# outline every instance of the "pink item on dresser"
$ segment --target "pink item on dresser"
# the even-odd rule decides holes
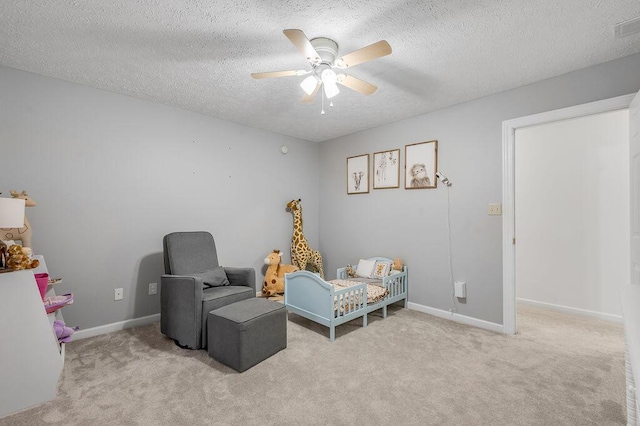
[[[42,300],[44,301],[45,296],[49,280],[49,274],[47,273],[37,273],[35,274],[34,274],[38,287]]]
[[[47,297],[43,300],[45,308],[47,314],[54,312],[59,309],[67,305],[73,303],[73,293],[69,293],[64,295],[51,297]]]

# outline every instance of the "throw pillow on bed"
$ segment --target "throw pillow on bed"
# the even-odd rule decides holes
[[[190,275],[197,277],[202,278],[203,282],[205,286],[210,287],[224,286],[231,285],[226,274],[223,267],[219,266],[213,269]]]
[[[371,278],[374,270],[375,264],[375,260],[366,260],[360,259],[356,271],[356,276],[364,278]]]
[[[391,267],[391,263],[386,261],[377,261],[374,266],[373,272],[371,276],[371,278],[377,278],[381,279],[388,275]]]

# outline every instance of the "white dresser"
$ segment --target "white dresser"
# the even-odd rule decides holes
[[[61,318],[61,310],[47,316],[33,273],[48,272],[42,256],[35,256],[40,262],[40,266],[35,269],[0,274],[0,362],[0,417],[28,408],[55,398],[58,381],[64,362],[64,345],[59,344],[52,327],[53,321]],[[47,296],[54,296],[53,288],[49,286]]]

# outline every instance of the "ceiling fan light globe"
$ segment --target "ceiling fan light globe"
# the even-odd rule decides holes
[[[307,77],[301,82],[300,86],[304,91],[307,95],[311,95],[314,91],[318,83],[317,78],[313,75]]]
[[[325,84],[330,84],[335,85],[337,81],[337,77],[335,72],[331,69],[330,70],[329,68],[322,71],[321,76],[322,82]]]
[[[321,78],[327,98],[330,99],[338,94],[339,94],[339,90],[337,86],[337,77],[335,72],[332,69],[328,68],[323,70],[321,74]]]
[[[335,83],[336,82],[332,83],[325,83],[323,84],[326,97],[330,99],[339,94],[339,89]]]

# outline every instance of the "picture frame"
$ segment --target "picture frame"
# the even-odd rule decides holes
[[[395,149],[386,151],[376,152],[373,155],[373,189],[386,189],[399,188],[400,184],[400,149]]]
[[[370,154],[364,154],[347,158],[347,194],[360,194],[369,193],[369,165]]]
[[[437,187],[437,180],[436,176],[437,168],[437,139],[432,141],[422,142],[413,144],[405,145],[405,189],[432,189]]]

